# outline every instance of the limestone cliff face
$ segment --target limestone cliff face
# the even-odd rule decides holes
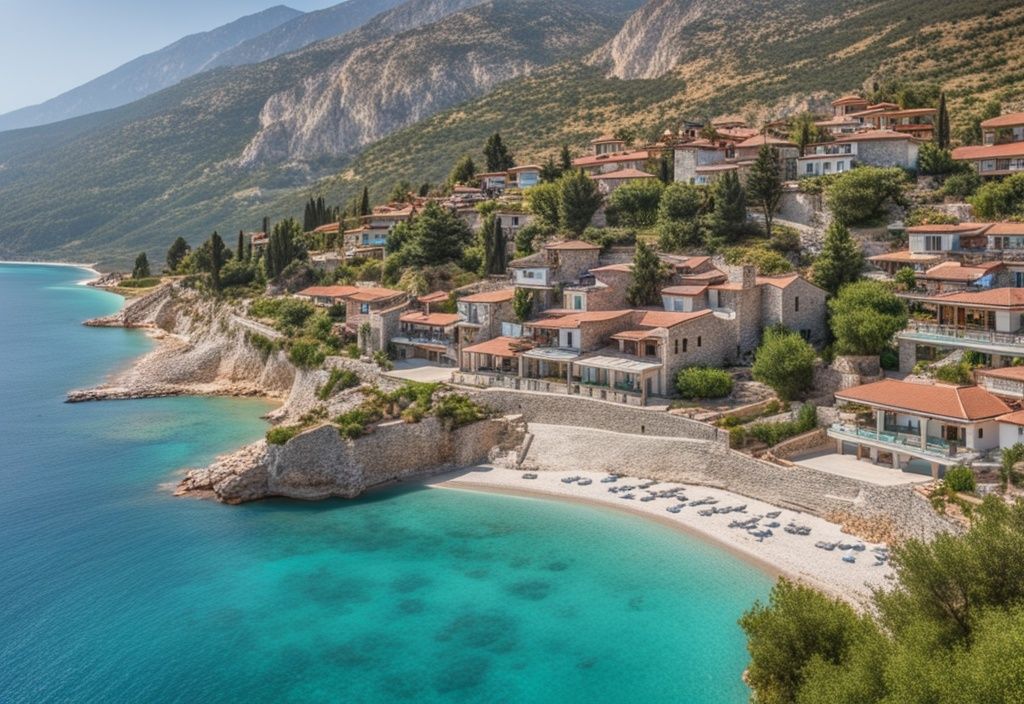
[[[446,428],[437,418],[432,417],[413,424],[397,421],[377,426],[372,433],[356,440],[344,440],[334,426],[324,425],[299,434],[283,445],[269,445],[263,440],[220,459],[208,468],[190,471],[178,487],[178,495],[211,492],[221,502],[236,504],[274,496],[311,500],[333,497],[354,498],[370,487],[425,473],[434,473],[477,464],[502,457],[515,458],[526,433],[526,427],[518,417],[489,419],[452,430]]]
[[[186,394],[223,395],[259,395],[283,398],[291,392],[297,371],[282,352],[264,353],[248,342],[247,337],[252,331],[231,305],[204,299],[194,291],[169,283],[154,292],[130,301],[119,313],[85,323],[92,326],[142,328],[161,341],[156,348],[104,385],[95,388],[70,392],[67,400],[78,401]]]
[[[538,0],[507,0],[487,3],[450,15],[452,3],[478,4],[469,0],[431,0],[418,9],[418,19],[431,13],[445,17],[425,27],[367,41],[368,31],[377,31],[378,20],[365,32],[316,47],[318,54],[330,46],[337,55],[329,65],[305,75],[299,83],[268,98],[260,114],[260,128],[238,159],[242,166],[304,162],[345,155],[394,131],[468,99],[485,94],[500,83],[528,74],[565,58],[579,57],[613,35],[628,10],[606,10],[604,0],[574,0],[552,4]],[[407,4],[387,13],[395,16],[392,26],[412,22]]]

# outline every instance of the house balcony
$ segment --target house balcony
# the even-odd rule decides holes
[[[866,445],[887,451],[936,462],[946,466],[962,463],[969,463],[980,457],[979,453],[937,437],[930,436],[923,438],[918,430],[909,428],[888,426],[880,430],[876,428],[849,423],[836,422],[827,431],[828,436],[834,439]]]
[[[987,329],[962,326],[947,325],[911,320],[905,330],[898,335],[900,339],[922,343],[983,351],[989,353],[1013,356],[1024,356],[1024,335],[1020,330],[1011,333],[999,332]]]

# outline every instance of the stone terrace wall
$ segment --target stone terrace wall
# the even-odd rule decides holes
[[[521,414],[526,422],[598,429],[631,434],[683,438],[722,442],[722,435],[715,427],[662,411],[633,407],[576,396],[515,391],[490,388],[465,392],[476,402],[505,414]]]

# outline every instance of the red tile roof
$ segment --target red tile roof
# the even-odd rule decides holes
[[[1024,112],[1017,112],[1015,113],[1009,113],[985,120],[980,123],[982,128],[990,128],[1007,127],[1024,125]]]
[[[617,333],[611,336],[611,339],[618,340],[638,341],[648,339],[656,339],[650,328],[645,330],[628,330]]]
[[[798,274],[789,274],[791,275],[777,276],[756,276],[756,285],[770,285],[783,290],[801,278]]]
[[[907,134],[891,130],[883,129],[843,135],[836,137],[835,142],[851,142],[881,140],[901,140],[914,141],[915,138]],[[930,126],[925,125],[921,128],[929,128]]]
[[[525,325],[529,327],[560,329],[574,329],[585,323],[603,322],[632,315],[633,310],[617,310],[615,311],[586,311],[576,312],[563,316],[543,319],[535,321],[528,321]]]
[[[512,300],[515,294],[515,288],[507,288],[494,291],[479,293],[463,297],[459,299],[460,302],[473,303],[498,303]]]
[[[508,169],[508,173],[516,173],[526,171],[539,171],[543,168],[541,166],[533,164],[522,165],[513,167]]]
[[[709,308],[701,311],[687,312],[663,311],[659,310],[644,311],[639,323],[639,325],[660,328],[670,328],[700,318],[713,314]]]
[[[840,105],[852,103],[861,103],[868,104],[869,101],[855,94],[849,94],[832,101],[831,105]]]
[[[417,301],[421,303],[432,303],[444,301],[449,298],[449,292],[438,290],[418,297]]]
[[[309,287],[298,292],[295,295],[313,297],[322,297],[343,298],[348,296],[361,290],[359,287],[353,286],[337,285],[339,286],[317,286]]]
[[[656,178],[654,175],[634,168],[626,168],[610,172],[598,174],[591,177],[595,180],[622,180],[637,179]]]
[[[627,273],[632,271],[632,263],[618,263],[614,264],[606,265],[590,269],[590,273],[619,272]]]
[[[901,262],[912,263],[916,262],[927,263],[942,259],[940,255],[934,255],[917,253],[913,253],[908,250],[899,251],[881,254],[868,257],[869,261],[894,262]]]
[[[797,145],[786,139],[779,138],[772,135],[766,135],[758,134],[743,141],[735,145],[737,148],[758,147],[766,144],[770,145],[783,146],[798,148]]]
[[[907,227],[906,231],[913,234],[930,233],[979,233],[990,227],[990,223],[963,223],[959,224],[945,224],[923,225]]]
[[[401,315],[399,320],[406,323],[439,327],[446,327],[454,324],[460,320],[459,314],[436,313],[428,314],[419,311],[415,311]]]
[[[959,262],[950,261],[941,263],[928,269],[922,278],[938,280],[971,282],[988,274],[993,270],[1004,267],[1003,262],[984,262],[977,265],[969,266],[963,265]]]
[[[1002,236],[1011,235],[1024,235],[1024,223],[999,222],[994,224],[984,233],[989,236],[1002,235]]]
[[[1006,423],[1020,426],[1024,426],[1024,410],[1014,412],[998,417],[997,420],[1001,423]]]
[[[1020,381],[1024,382],[1024,366],[1012,366],[993,369],[976,369],[976,375],[985,376]]]
[[[405,295],[406,294],[402,291],[376,287],[359,287],[357,292],[348,297],[352,300],[360,302],[373,302],[390,299],[391,298]]]
[[[502,357],[513,358],[519,355],[519,351],[512,348],[520,346],[524,343],[517,338],[507,337],[498,337],[463,348],[462,352],[468,352],[492,355]]]
[[[952,152],[952,158],[959,160],[972,160],[1002,158],[1024,156],[1024,142],[1016,142],[1007,144],[984,146],[965,146],[955,148]]]
[[[880,381],[836,392],[835,398],[876,406],[923,414],[927,416],[955,419],[965,421],[979,421],[997,417],[1010,412],[1009,406],[986,390],[976,386],[956,386],[941,384],[922,384],[886,379]]]
[[[312,230],[313,233],[321,233],[338,232],[340,228],[340,222],[333,222],[322,225]]]
[[[951,303],[992,307],[1024,308],[1024,289],[1005,287],[973,292],[958,292],[933,296],[928,299],[931,303]]]
[[[679,296],[690,297],[699,295],[705,292],[709,286],[706,285],[685,285],[681,286],[674,286],[666,287],[661,290],[661,294],[672,296]]]
[[[641,151],[621,152],[603,155],[594,155],[582,157],[573,160],[573,165],[577,167],[584,167],[597,166],[607,163],[615,163],[637,161],[646,161],[649,157],[649,153],[646,149]]]

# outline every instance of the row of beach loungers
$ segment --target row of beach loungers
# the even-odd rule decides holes
[[[642,502],[649,502],[658,499],[672,499],[677,502],[665,508],[667,512],[676,514],[687,508],[708,506],[697,511],[699,516],[706,517],[718,514],[746,514],[747,504],[718,506],[719,500],[712,497],[690,500],[687,496],[685,486],[654,491],[650,489],[660,482],[651,480],[635,485],[617,484],[622,476],[611,474],[599,480],[604,484],[615,484],[606,490],[624,501],[637,499],[636,490],[648,492],[638,498]],[[778,520],[783,511],[777,510],[743,519],[735,519],[728,524],[728,528],[743,530],[760,542],[775,535],[774,531],[782,526]],[[856,563],[855,553],[865,552],[866,546],[862,543],[831,542],[819,541],[814,546],[827,551],[837,550],[848,553],[841,558],[845,563]],[[812,530],[809,526],[799,525],[792,519],[782,530],[790,535],[809,536]],[[876,547],[871,550],[876,566],[885,565],[889,558],[888,548]],[[577,475],[562,477],[561,483],[585,486],[593,483],[591,479]],[[538,475],[534,473],[524,473],[523,479],[536,479]]]

